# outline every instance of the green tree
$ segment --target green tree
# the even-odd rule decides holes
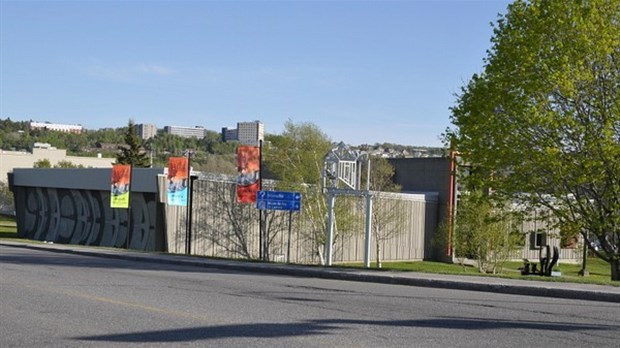
[[[0,212],[11,212],[15,210],[14,207],[14,201],[13,194],[10,190],[8,186],[8,183],[1,181],[0,182]]]
[[[60,160],[55,166],[54,164],[54,168],[84,168],[84,166],[80,164],[81,165],[77,165],[67,160]]]
[[[102,129],[85,131],[81,134],[86,138],[87,145],[92,148],[96,147],[97,143],[122,143],[123,139],[123,135],[122,128],[100,128]]]
[[[140,167],[145,168],[150,166],[150,160],[143,146],[140,138],[138,137],[133,120],[129,120],[128,125],[124,132],[124,137],[125,145],[119,147],[119,152],[116,157],[116,164],[130,164],[135,167]]]
[[[327,209],[325,198],[320,187],[324,156],[331,150],[331,142],[327,135],[321,131],[319,127],[311,123],[304,123],[296,124],[289,120],[284,124],[284,132],[280,135],[272,135],[266,138],[267,143],[264,147],[264,153],[263,158],[267,171],[278,179],[278,189],[301,192],[303,199],[302,220],[307,221],[307,225],[302,227],[303,237],[311,241],[321,262],[325,262],[323,250],[326,241]]]
[[[405,209],[404,202],[398,198],[394,198],[385,192],[399,192],[402,188],[392,180],[396,171],[387,159],[376,156],[370,158],[370,190],[374,191],[372,217],[372,237],[375,243],[376,259],[377,268],[382,268],[382,256],[383,244],[387,241],[393,238],[402,232],[404,223],[403,219],[406,215],[403,210]],[[366,168],[361,171],[365,173]]]
[[[40,159],[33,164],[33,168],[52,168],[52,165],[49,159]]]
[[[213,173],[225,174],[232,175],[238,175],[238,169],[237,171],[235,156],[231,155],[219,155],[205,154],[202,156],[197,155],[192,161],[192,166],[196,168],[196,170]]]
[[[620,0],[554,1],[533,0],[528,2],[517,1],[508,7],[507,14],[499,16],[482,73],[473,77],[459,95],[451,117],[454,127],[446,132],[446,142],[452,142],[465,161],[476,168],[469,181],[492,188],[495,197],[528,203],[532,208],[543,207],[549,210],[559,225],[571,225],[583,235],[594,236],[600,243],[601,249],[592,248],[592,239],[584,238],[593,253],[610,263],[612,280],[620,280],[620,4]]]
[[[452,237],[452,242],[455,252],[454,256],[458,258],[467,258],[476,260],[479,271],[483,273],[491,273],[495,274],[500,271],[503,264],[510,257],[510,253],[517,249],[521,241],[521,233],[512,227],[517,225],[512,223],[518,216],[518,212],[510,211],[495,203],[489,196],[483,194],[479,191],[474,191],[467,194],[462,195],[459,205]]]

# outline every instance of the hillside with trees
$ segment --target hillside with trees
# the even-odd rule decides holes
[[[127,127],[111,128],[106,128],[95,130],[85,130],[80,134],[65,133],[51,130],[29,130],[29,121],[13,121],[9,118],[0,120],[0,149],[11,151],[30,151],[35,143],[47,143],[59,149],[66,149],[68,155],[77,156],[90,156],[94,157],[100,154],[105,157],[116,157],[119,150],[119,146],[125,144],[125,136]],[[204,139],[184,138],[177,135],[168,134],[160,130],[154,138],[143,141],[141,145],[144,149],[153,167],[166,167],[170,156],[182,156],[188,150],[193,150],[192,166],[195,170],[208,171],[229,174],[236,174],[235,160],[237,144],[233,142],[229,143],[222,142],[219,133],[210,130]]]
[[[0,120],[0,149],[12,151],[30,151],[35,143],[47,143],[59,149],[66,149],[68,155],[94,157],[100,154],[105,157],[117,158],[119,146],[125,144],[125,136],[127,127],[111,128],[105,128],[94,130],[83,130],[81,134],[66,133],[43,129],[29,130],[29,121],[15,121],[8,118]],[[237,142],[222,142],[220,133],[213,131],[207,131],[207,135],[201,139],[183,137],[166,133],[159,129],[157,135],[150,139],[142,141],[141,145],[149,159],[149,165],[156,167],[166,167],[170,156],[183,156],[187,150],[192,150],[192,166],[195,170],[229,174],[236,174],[235,162]],[[445,149],[436,147],[419,147],[384,143],[371,145],[361,145],[354,147],[368,152],[375,156],[390,157],[436,157],[445,155]],[[267,141],[276,135],[266,135]]]

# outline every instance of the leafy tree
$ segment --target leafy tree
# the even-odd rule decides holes
[[[87,147],[86,137],[80,134],[68,133],[59,133],[64,135],[63,138],[64,138],[65,148],[69,150],[74,153],[78,153],[82,151],[83,148]]]
[[[73,163],[70,161],[64,160],[60,160],[55,166],[54,164],[54,168],[84,168],[84,166],[80,164],[81,165],[77,165]]]
[[[457,258],[468,258],[476,260],[479,271],[483,273],[497,273],[510,256],[511,252],[517,249],[521,241],[521,233],[514,229],[512,222],[517,216],[517,212],[512,212],[497,205],[487,196],[476,190],[462,196],[457,213],[456,222],[453,230],[452,243]]]
[[[220,155],[231,154],[232,154],[236,153],[236,149],[238,145],[234,142],[224,142],[218,141],[220,142],[215,142],[209,145],[207,149],[211,153]]]
[[[201,154],[196,154],[195,158],[192,161],[192,165],[197,170],[206,172],[233,175],[237,175],[238,173],[236,165],[235,157],[231,155],[223,155]]]
[[[119,152],[116,157],[117,159],[116,164],[130,164],[135,167],[140,167],[144,168],[150,166],[150,161],[148,156],[142,145],[142,141],[137,135],[133,120],[129,120],[127,128],[125,129],[124,136],[125,146],[119,146]]]
[[[82,133],[81,135],[86,138],[86,142],[89,147],[96,147],[96,143],[109,143],[111,144],[122,143],[123,139],[123,132],[116,128],[102,128],[97,130],[88,130]]]
[[[551,212],[555,221],[562,226],[571,225],[583,235],[592,252],[610,263],[612,280],[620,280],[620,0],[556,1],[533,0],[516,2],[509,6],[507,14],[499,16],[482,74],[475,75],[461,91],[451,117],[454,127],[446,132],[446,142],[452,142],[465,161],[476,168],[469,181],[493,189],[495,197],[528,203],[532,208],[543,207]],[[587,233],[600,241],[600,249],[594,249]]]
[[[9,190],[8,183],[4,182],[5,181],[0,181],[0,212],[7,212],[14,211],[14,202],[13,193]]]
[[[157,136],[157,138],[153,141],[155,146],[159,149],[166,151],[170,153],[177,153],[189,147],[185,145],[183,138],[177,135],[167,133],[163,133]]]
[[[33,164],[33,168],[52,168],[51,161],[50,163],[49,159],[40,159]]]
[[[280,135],[272,135],[266,138],[267,144],[264,148],[263,158],[267,171],[272,174],[279,180],[278,189],[296,191],[301,193],[303,198],[302,220],[307,221],[307,225],[302,228],[304,236],[312,242],[322,264],[325,262],[323,250],[326,241],[327,209],[325,198],[320,187],[324,156],[331,150],[331,141],[317,126],[311,123],[304,123],[296,124],[289,120],[284,124],[284,132]]]
[[[208,153],[215,154],[236,154],[236,151],[238,144],[237,142],[222,142],[220,133],[211,131],[207,131],[207,135],[202,139],[199,140],[199,146],[205,149]]]
[[[399,192],[401,189],[400,185],[394,183],[393,179],[395,172],[394,167],[389,163],[387,159],[379,157],[372,157],[370,161],[370,187],[371,191],[375,191],[373,199],[372,224],[372,231],[376,252],[376,261],[378,269],[382,267],[382,254],[383,244],[387,241],[393,238],[402,231],[403,225],[402,218],[407,215],[403,212],[404,206],[402,200],[398,199],[390,199],[389,195],[383,194],[386,192]]]

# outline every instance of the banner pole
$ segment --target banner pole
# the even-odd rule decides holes
[[[263,233],[264,235],[263,226],[263,214],[262,210],[259,210],[259,259],[262,260],[264,259],[264,242]],[[263,190],[262,189],[262,181],[263,169],[262,152],[263,142],[260,138],[259,140],[259,186],[259,191]]]
[[[291,244],[292,224],[292,211],[289,211],[288,222],[288,232],[287,251],[286,262],[289,263],[290,263]]]
[[[191,254],[191,216],[192,218],[191,209],[191,190],[192,186],[191,175],[191,158],[192,152],[188,150],[187,155],[188,160],[187,169],[187,197],[188,201],[186,207],[186,254],[189,255]]]
[[[132,204],[131,195],[132,189],[131,189],[133,178],[133,164],[130,164],[130,172],[128,198],[129,201],[127,213],[128,215],[127,220],[127,224],[126,245],[126,249],[129,250],[130,248],[130,243],[131,221],[131,202]]]

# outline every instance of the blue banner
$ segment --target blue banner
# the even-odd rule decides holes
[[[189,175],[188,158],[182,157],[169,157],[168,180],[167,201],[169,205],[180,206],[187,206],[188,196],[188,187]]]

